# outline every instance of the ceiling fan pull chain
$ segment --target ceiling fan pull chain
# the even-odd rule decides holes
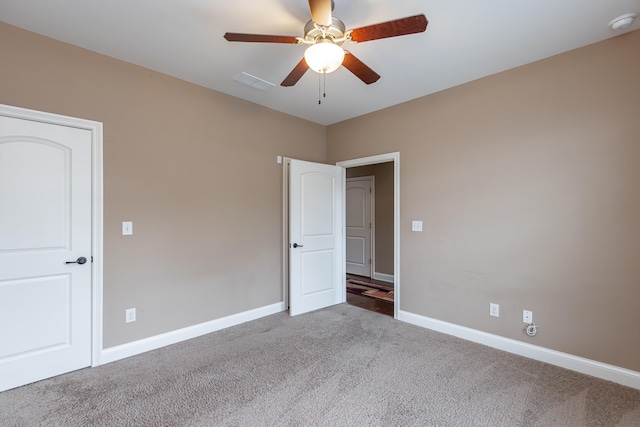
[[[319,80],[318,81],[318,104],[321,105],[321,100],[322,98],[326,98],[326,72],[322,72],[318,73]]]
[[[323,73],[323,97],[326,98],[326,73],[327,72]]]

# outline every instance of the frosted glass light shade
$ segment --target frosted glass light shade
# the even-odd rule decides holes
[[[345,55],[344,50],[339,46],[329,41],[325,42],[319,42],[307,48],[304,54],[305,60],[310,69],[319,73],[329,73],[334,71],[341,66]]]

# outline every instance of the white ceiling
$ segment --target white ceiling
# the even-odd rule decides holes
[[[307,0],[0,0],[0,19],[6,23],[164,73],[243,99],[324,125],[328,125],[439,91],[492,74],[618,35],[608,27],[609,20],[629,12],[640,13],[640,0],[439,0],[335,0],[334,16],[340,18],[350,29],[424,13],[429,21],[426,32],[417,34],[343,46],[379,74],[382,79],[367,86],[343,67],[326,76],[326,98],[318,105],[319,75],[309,70],[293,88],[278,86],[303,56],[304,45],[252,43],[230,43],[223,39],[224,32],[234,32],[302,36],[304,24],[311,18]],[[235,82],[232,78],[242,71],[276,84],[274,88],[265,92]],[[639,17],[629,29],[622,32],[640,29]]]

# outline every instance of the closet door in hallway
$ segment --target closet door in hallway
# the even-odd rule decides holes
[[[372,204],[373,194],[373,177],[347,178],[346,189],[346,273],[351,274],[368,277],[372,277],[372,247],[373,225]]]

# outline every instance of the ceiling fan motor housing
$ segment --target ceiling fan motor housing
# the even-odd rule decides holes
[[[308,21],[304,28],[304,34],[305,32],[304,40],[312,45],[315,41],[324,37],[329,37],[338,45],[342,45],[344,41],[344,37],[346,30],[345,24],[339,18],[332,17],[332,23],[330,27],[318,27],[312,20]]]

